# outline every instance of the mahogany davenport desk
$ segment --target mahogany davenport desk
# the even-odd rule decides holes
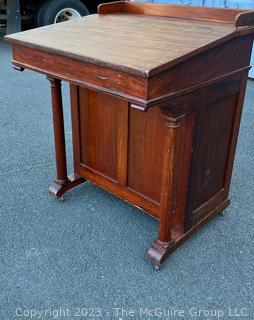
[[[58,198],[69,189],[86,180],[90,181],[138,207],[159,220],[158,236],[147,254],[158,267],[177,246],[212,217],[223,210],[229,203],[228,194],[248,71],[254,32],[254,12],[235,10],[121,2],[100,5],[98,14],[67,22],[20,33],[5,37],[13,46],[13,65],[20,70],[29,69],[45,74],[51,84],[57,175],[49,191]],[[67,176],[61,88],[61,80],[69,81],[70,86],[73,140],[74,174],[71,178]]]

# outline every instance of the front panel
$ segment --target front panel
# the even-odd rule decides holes
[[[128,157],[128,187],[160,203],[161,182],[164,136],[165,133],[163,119],[159,108],[155,107],[144,113],[142,111],[131,109],[129,115],[129,134]]]
[[[118,120],[117,116],[118,114],[116,98],[89,90],[80,89],[79,101],[80,103],[79,113],[80,119],[80,160],[81,164],[93,169],[98,172],[107,177],[114,180],[117,180],[117,136]]]

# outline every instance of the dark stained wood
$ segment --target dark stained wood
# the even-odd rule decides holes
[[[254,22],[254,12],[252,11],[248,12],[239,13],[236,17],[235,20],[235,24],[236,28],[249,26],[253,26]]]
[[[164,262],[170,253],[174,251],[176,249],[186,240],[192,235],[200,228],[206,223],[216,216],[216,215],[220,213],[230,204],[230,200],[228,199],[219,204],[217,207],[215,205],[213,208],[205,217],[199,220],[196,224],[183,234],[180,234],[176,232],[172,232],[174,242],[167,250],[162,262]],[[161,264],[156,265],[159,267],[160,265]]]
[[[229,157],[229,150],[232,137],[232,127],[235,121],[234,117],[235,109],[237,105],[237,97],[241,89],[241,77],[238,76],[221,82],[200,90],[199,96],[199,100],[194,102],[196,110],[196,128],[192,162],[191,177],[191,182],[189,188],[189,203],[186,224],[187,229],[196,223],[200,218],[206,214],[207,210],[210,211],[214,205],[218,205],[228,197],[228,186],[224,185],[228,167],[232,168],[231,157]]]
[[[129,127],[129,104],[122,100],[118,99],[116,99],[117,107],[118,111],[117,130],[117,180],[121,185],[126,187],[128,183],[128,149]]]
[[[133,190],[124,187],[116,181],[109,178],[105,176],[99,172],[91,168],[89,168],[81,164],[80,168],[81,176],[98,186],[126,201],[130,203],[152,216],[158,220],[160,216],[160,207],[158,203],[153,201],[149,198],[144,196]]]
[[[63,57],[59,55],[54,55],[36,49],[26,48],[28,47],[14,45],[13,50],[13,63],[18,66],[22,65],[26,69],[30,69],[48,75],[49,73],[51,77],[60,78],[69,82],[84,86],[112,94],[119,95],[128,100],[134,99],[135,96],[138,100],[146,97],[146,79],[142,77],[117,71],[76,60],[71,59],[67,57]]]
[[[130,189],[135,190],[140,193],[159,203],[160,202],[162,170],[162,157],[163,151],[164,131],[163,118],[162,120],[160,109],[157,107],[150,109],[147,113],[131,108],[129,116],[128,162],[128,186]]]
[[[107,6],[103,4],[100,4],[98,7],[98,13],[101,14],[116,13],[123,12],[123,8],[125,1],[121,1],[117,2],[109,2]]]
[[[199,154],[196,164],[197,168],[198,168],[195,186],[195,197],[193,200],[193,205],[195,209],[205,202],[224,187],[224,175],[226,164],[231,133],[232,122],[234,113],[234,107],[236,104],[236,95],[231,95],[224,98],[214,104],[206,105],[205,110],[205,114],[202,120],[200,131],[198,150],[194,150]]]
[[[93,91],[81,88],[79,97],[80,101],[79,116],[79,122],[80,134],[82,138],[80,146],[81,157],[80,162],[89,168],[91,168],[116,181],[117,177],[117,140],[118,136],[117,127],[118,126],[117,103],[116,98],[107,95],[99,94]]]
[[[196,124],[195,119],[196,116],[194,112],[188,112],[181,120],[178,135],[176,143],[176,163],[175,170],[174,191],[175,189],[174,201],[175,205],[172,217],[172,225],[174,229],[179,231],[180,233],[184,233],[186,230],[186,215],[187,203],[189,188],[189,183],[191,162],[192,158],[194,129]]]
[[[176,167],[178,160],[177,155],[179,155],[177,151],[177,138],[182,117],[179,119],[172,119],[166,110],[162,109],[162,114],[164,119],[165,131],[165,136],[164,140],[162,158],[163,158],[162,169],[161,187],[160,204],[160,215],[158,233],[158,237],[152,245],[148,252],[149,257],[158,267],[163,262],[166,257],[170,247],[173,245],[174,241],[172,238],[172,220],[176,209],[175,194],[175,186],[177,175]]]
[[[80,140],[79,113],[79,107],[80,103],[79,96],[79,87],[74,85],[70,84],[70,94],[71,110],[72,130],[72,134],[73,154],[73,158],[74,174],[79,175],[80,175],[80,171],[79,168],[81,156],[80,155]]]
[[[14,46],[14,58],[13,63],[20,66],[40,72],[77,84],[114,95],[130,101],[134,101],[139,104],[141,109],[156,105],[171,98],[185,90],[194,90],[208,82],[208,84],[233,73],[242,72],[243,68],[249,65],[250,58],[248,53],[252,46],[252,40],[251,35],[237,39],[235,39],[220,47],[207,51],[204,55],[200,55],[186,62],[181,63],[178,67],[173,67],[170,72],[163,72],[146,80],[144,78],[124,73],[119,77],[119,73],[112,70],[106,69],[76,61],[56,55],[53,56],[38,50]],[[220,62],[225,53],[231,61],[231,64],[225,64],[221,66]],[[107,81],[101,79],[100,74],[107,75]],[[198,71],[208,67],[207,72],[203,73]],[[184,76],[187,68],[189,77]],[[243,58],[239,59],[239,55]],[[128,94],[132,91],[132,95]],[[73,74],[76,75],[74,79]]]
[[[248,13],[249,10],[231,9],[229,8],[225,9],[204,7],[186,6],[163,4],[140,3],[134,2],[121,1],[119,2],[111,3],[107,3],[99,5],[98,12],[100,14],[106,14],[110,13],[121,12],[131,14],[136,14],[157,16],[172,17],[185,19],[202,20],[235,23],[235,19],[240,17],[238,15],[245,13],[241,17],[245,17],[246,12]]]
[[[207,81],[221,77],[241,69],[249,65],[250,59],[249,53],[252,47],[253,41],[252,36],[244,36],[246,37],[237,38],[230,40],[226,43],[220,45],[215,48],[209,50],[203,54],[194,57],[189,60],[178,65],[170,69],[170,72],[165,71],[157,75],[151,77],[148,83],[148,100],[153,99],[156,101],[156,97],[161,97],[169,92],[171,94],[166,97],[168,98],[174,96],[178,91],[182,91],[205,83]],[[221,62],[226,56],[230,63],[221,64]],[[201,72],[201,70],[206,70],[206,72]],[[242,59],[238,59],[240,55]],[[188,70],[187,76],[186,74],[186,70]]]
[[[170,253],[199,228],[229,204],[228,196],[248,72],[254,32],[253,23],[253,12],[230,9],[215,9],[179,6],[120,2],[100,6],[98,15],[10,36],[6,39],[13,44],[13,65],[20,70],[27,68],[47,75],[51,83],[57,171],[57,177],[50,189],[50,193],[57,197],[62,196],[66,191],[87,180],[140,208],[158,220],[158,234],[148,253],[155,266],[160,266]],[[74,170],[73,178],[67,176],[61,90],[61,79],[70,82]]]
[[[25,45],[35,49],[42,50],[48,52],[83,61],[87,63],[93,63],[99,66],[113,68],[119,70],[119,65],[121,70],[134,73],[145,77],[152,70],[169,62],[171,62],[192,52],[206,46],[215,41],[232,34],[236,31],[230,24],[201,21],[185,20],[175,18],[171,19],[163,17],[153,17],[136,15],[120,14],[113,15],[94,15],[85,17],[79,20],[65,22],[60,25],[57,24],[12,35],[7,36],[6,39],[12,43]],[[182,40],[176,47],[175,41],[181,36]],[[71,38],[71,43],[66,43],[66,34]],[[197,29],[199,30],[199,37],[194,37]],[[81,38],[85,39],[84,45],[80,40]],[[143,51],[143,55],[138,54]]]
[[[224,184],[226,192],[227,197],[228,196],[230,185],[231,178],[236,149],[238,136],[240,125],[241,117],[243,106],[244,98],[246,89],[247,79],[247,74],[243,74],[241,78],[240,78],[238,95],[235,107],[234,118],[232,123],[230,145],[228,151],[228,158],[227,165],[224,178]]]
[[[205,112],[199,133],[200,134],[199,143],[195,151],[199,155],[196,162],[196,167],[198,170],[196,175],[194,193],[193,206],[194,210],[196,209],[224,188],[224,175],[226,168],[228,153],[228,148],[230,141],[234,111],[236,103],[236,95],[231,95],[217,102],[216,104],[206,105]],[[192,216],[193,221],[199,217]]]
[[[60,80],[48,77],[47,79],[50,81],[52,100],[53,129],[54,129],[55,152],[56,160],[56,177],[52,184],[49,188],[49,193],[55,197],[60,198],[65,192],[83,182],[85,182],[83,178],[74,173],[74,175],[69,177],[67,175],[66,152],[65,143],[64,123],[63,112],[62,100],[61,87],[61,82]],[[75,166],[78,163],[74,160]],[[74,139],[75,142],[75,136]]]
[[[67,175],[66,154],[65,141],[64,124],[61,89],[61,83],[58,79],[48,78],[49,82],[50,81],[52,101],[52,106],[53,124],[55,144],[56,168],[56,181],[60,183],[58,184],[65,183],[68,179]]]
[[[163,174],[161,180],[160,210],[160,214],[158,236],[158,241],[167,245],[168,247],[172,242],[171,236],[172,224],[172,217],[175,210],[175,206],[174,199],[175,189],[171,187],[173,186],[176,178],[175,164],[178,159],[176,157],[177,149],[176,151],[177,133],[178,129],[180,125],[177,121],[171,121],[171,118],[166,117],[165,122],[165,128],[166,126],[162,157],[163,158],[162,169]]]
[[[175,8],[182,14],[182,18],[172,17],[152,16],[125,13],[108,15],[107,14],[87,16],[81,19],[65,22],[60,25],[56,24],[37,29],[30,30],[17,34],[6,36],[5,39],[11,43],[20,44],[33,48],[94,64],[98,66],[124,71],[145,77],[167,69],[204,51],[228,40],[249,33],[249,29],[236,30],[234,24],[215,21],[194,20],[192,15],[189,19],[184,19],[184,12],[188,15],[190,11],[195,12],[198,20],[200,10],[210,11],[218,10],[222,15],[228,15],[231,10],[185,7],[185,10],[179,6],[167,6],[130,3],[126,2],[127,7],[152,8],[150,9],[160,8],[159,12],[161,16],[165,12],[164,8]],[[103,80],[107,75],[102,74]],[[232,10],[237,13],[243,11]],[[85,42],[79,40],[85,38]],[[195,36],[198,31],[199,37]]]
[[[152,245],[148,253],[151,260],[158,266],[166,259],[175,241],[172,236],[172,227],[181,233],[184,233],[185,215],[188,191],[189,175],[191,160],[193,138],[194,118],[194,114],[190,113],[176,118],[172,118],[167,108],[161,108],[162,114],[164,119],[166,128],[163,155],[163,173],[161,183],[160,215],[159,224],[158,237]]]

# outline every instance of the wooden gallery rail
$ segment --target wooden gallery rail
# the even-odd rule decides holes
[[[122,2],[100,5],[98,14],[59,24],[23,32],[5,37],[13,45],[13,65],[17,70],[29,69],[46,74],[51,86],[56,157],[57,176],[49,190],[52,195],[60,197],[68,190],[83,182],[88,180],[121,198],[139,207],[159,221],[158,236],[147,253],[156,266],[160,266],[170,252],[212,217],[223,210],[229,204],[228,195],[249,66],[254,30],[254,12],[226,9]],[[67,176],[61,86],[61,79],[70,83],[73,140],[74,174],[71,178]]]

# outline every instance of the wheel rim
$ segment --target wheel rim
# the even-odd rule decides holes
[[[57,23],[74,19],[80,18],[81,16],[81,14],[76,10],[72,8],[64,8],[56,14],[54,21],[54,23]]]

